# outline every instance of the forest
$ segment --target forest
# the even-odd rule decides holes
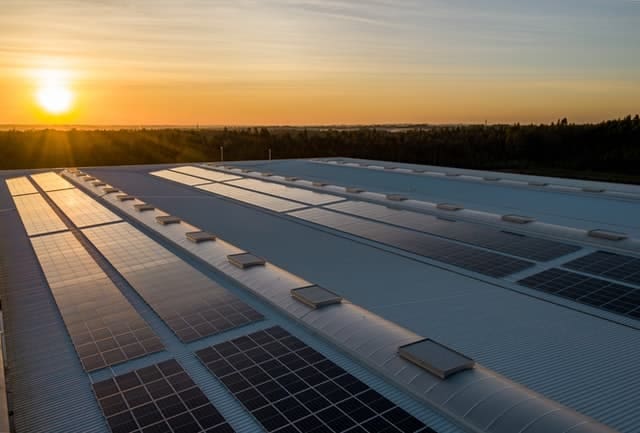
[[[168,163],[220,160],[222,146],[225,161],[268,158],[269,148],[273,159],[338,156],[556,176],[640,184],[640,117],[636,115],[594,124],[571,124],[565,118],[551,124],[531,125],[500,125],[420,126],[393,128],[387,126],[307,128],[289,127],[200,128],[61,130],[52,129],[10,130],[0,131],[0,169],[13,169],[80,166]]]

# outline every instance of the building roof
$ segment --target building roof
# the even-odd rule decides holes
[[[16,431],[110,431],[90,385],[172,358],[178,362],[235,431],[259,431],[260,413],[250,415],[240,396],[202,358],[225,353],[203,350],[215,344],[277,326],[294,335],[435,431],[551,432],[610,431],[632,432],[640,422],[640,378],[635,372],[640,340],[640,245],[640,187],[342,158],[153,166],[104,167],[48,171],[30,178],[31,171],[1,173],[8,182],[0,187],[0,218],[2,222],[2,298],[8,371],[9,402]],[[127,359],[105,358],[107,365],[86,372],[87,361],[74,348],[79,339],[72,314],[80,308],[64,295],[95,286],[98,278],[104,291],[124,298],[162,343]],[[445,379],[397,354],[400,347],[426,338],[474,363],[445,368],[455,372]],[[189,318],[190,308],[212,293],[227,303],[215,310],[237,321],[222,327],[214,318],[186,329],[175,320]],[[298,302],[290,291],[307,286],[319,286],[344,299],[340,304],[326,305]],[[63,258],[69,262],[70,253],[51,254],[62,241],[88,264],[72,275],[50,265]],[[261,259],[244,268],[226,258],[246,251]],[[443,357],[432,348],[419,352],[437,367],[457,357]],[[177,216],[177,224],[158,225],[157,217]],[[216,236],[193,235],[201,230]]]

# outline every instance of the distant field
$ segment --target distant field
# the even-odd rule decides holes
[[[101,130],[71,129],[55,130],[51,129],[11,130],[0,131],[0,169],[166,163],[200,161],[216,161],[220,159],[220,148],[224,147],[225,160],[267,159],[270,148],[273,159],[339,156],[544,175],[640,184],[640,118],[636,116],[592,125],[572,125],[564,121],[548,125],[519,125],[419,126],[393,125],[381,127],[245,128],[199,128],[105,129]]]

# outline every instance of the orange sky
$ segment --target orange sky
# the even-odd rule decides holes
[[[640,112],[640,32],[636,31],[640,10],[638,4],[624,0],[612,0],[605,5],[600,0],[563,1],[542,0],[533,5],[515,5],[505,0],[491,0],[480,5],[471,1],[375,1],[365,2],[329,0],[195,1],[172,2],[143,0],[132,2],[5,0],[0,18],[0,90],[2,97],[0,124],[74,123],[79,124],[165,124],[184,125],[309,124],[411,122],[447,123],[468,122],[548,122],[564,116],[575,122],[595,121]],[[74,94],[72,110],[63,115],[51,116],[38,105],[35,95],[42,85],[41,70],[57,70],[66,73],[65,84]]]

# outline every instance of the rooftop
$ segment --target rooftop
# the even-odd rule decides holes
[[[140,431],[165,424],[170,431],[344,431],[361,431],[514,432],[633,432],[640,423],[640,376],[636,373],[640,344],[640,188],[636,186],[341,158],[306,160],[252,161],[215,164],[109,167],[1,172],[0,199],[0,278],[8,403],[15,432],[93,432]],[[172,383],[165,396],[152,394],[161,381]],[[183,402],[182,411],[166,408],[171,397]],[[421,347],[402,357],[401,347]],[[324,303],[326,293],[343,302]],[[313,286],[304,298],[292,294]]]

